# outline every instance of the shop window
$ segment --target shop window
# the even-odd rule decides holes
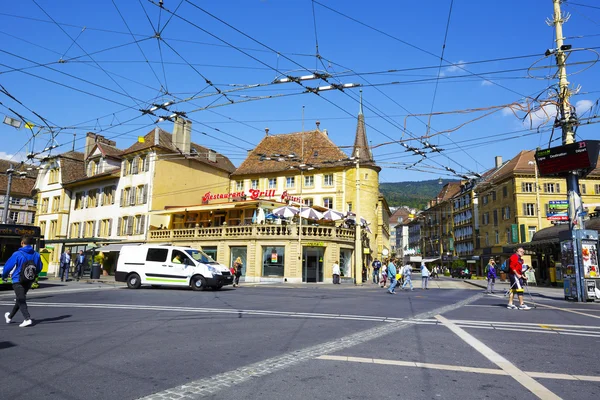
[[[210,256],[213,260],[218,261],[217,258],[217,246],[202,246],[202,250],[206,255]]]
[[[237,246],[235,247],[231,247],[230,250],[230,267],[233,267],[234,262],[235,262],[238,257],[241,259],[242,265],[242,276],[246,276],[247,260],[247,247],[245,246]]]
[[[281,246],[268,246],[263,248],[263,268],[262,275],[266,277],[269,276],[284,277],[285,247]]]
[[[349,249],[344,249],[340,250],[340,257],[339,264],[342,276],[349,277],[351,276],[352,256],[353,252]]]

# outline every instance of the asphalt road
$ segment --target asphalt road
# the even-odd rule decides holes
[[[567,303],[561,299],[559,291],[533,289],[537,308],[529,311],[506,310],[503,295],[484,296],[480,289],[461,282],[443,281],[435,287],[453,287],[400,293],[392,297],[373,284],[358,288],[347,285],[247,285],[238,289],[198,292],[189,290],[145,288],[133,291],[118,285],[50,282],[40,289],[30,292],[29,303],[34,326],[19,329],[20,313],[13,324],[0,324],[0,373],[2,377],[2,399],[100,399],[175,398],[246,399],[399,399],[533,399],[537,398],[600,399],[600,304]],[[0,307],[8,311],[14,295],[6,289],[0,291]]]

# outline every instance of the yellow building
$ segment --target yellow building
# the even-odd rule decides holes
[[[479,232],[481,261],[482,265],[486,265],[491,256],[500,261],[511,255],[513,249],[509,246],[519,243],[529,242],[537,231],[553,225],[546,217],[549,201],[567,200],[567,184],[564,178],[538,177],[536,183],[535,151],[523,151],[506,163],[497,162],[494,169],[486,173],[476,188],[479,204],[480,234]],[[600,203],[600,169],[596,168],[590,175],[580,180],[580,190],[584,204]]]
[[[231,265],[238,256],[243,260],[245,281],[331,282],[333,262],[339,262],[344,277],[354,279],[355,228],[344,221],[326,222],[308,219],[268,220],[263,216],[279,206],[304,204],[320,211],[336,210],[345,214],[359,212],[354,221],[366,220],[366,227],[360,230],[363,248],[362,261],[367,266],[373,258],[389,252],[389,207],[379,192],[378,177],[380,169],[374,162],[369,149],[364,126],[364,116],[360,110],[353,153],[355,157],[351,158],[330,140],[326,130],[315,130],[288,134],[272,135],[267,134],[232,175],[229,190],[210,190],[204,193],[202,204],[190,207],[171,207],[154,215],[162,218],[169,217],[168,230],[149,231],[149,241],[166,241],[200,247],[223,264]]]

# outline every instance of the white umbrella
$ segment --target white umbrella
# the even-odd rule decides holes
[[[366,225],[365,226],[369,224],[366,219],[365,219],[362,217],[360,217],[360,221],[362,225]]]
[[[300,216],[307,219],[318,220],[319,220],[323,218],[323,214],[309,207],[303,207],[300,212]]]
[[[323,213],[323,219],[326,220],[333,221],[340,220],[343,218],[344,214],[340,212],[333,210],[328,210]]]
[[[299,209],[294,207],[288,206],[283,206],[278,208],[277,208],[272,211],[272,214],[278,215],[285,218],[290,218],[299,213]]]

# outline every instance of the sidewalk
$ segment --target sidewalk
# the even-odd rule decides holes
[[[560,300],[564,300],[564,291],[562,286],[553,287],[551,286],[541,286],[529,285],[528,287],[531,294],[536,296],[543,297],[551,298]],[[503,282],[496,279],[495,288],[495,293],[502,294],[511,287],[508,280]],[[471,280],[465,279],[464,282],[470,285],[486,290],[487,288],[487,280],[479,279],[481,280]]]

